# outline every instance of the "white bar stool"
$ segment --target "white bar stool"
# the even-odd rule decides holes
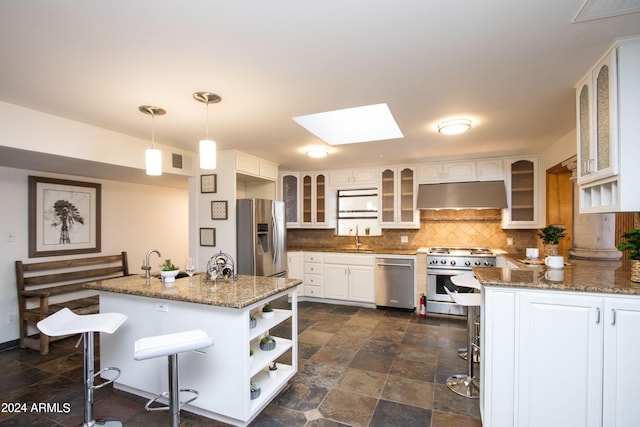
[[[126,321],[127,316],[120,313],[104,313],[85,315],[77,315],[66,307],[61,310],[42,320],[37,323],[37,328],[43,333],[50,336],[57,336],[72,335],[80,333],[83,341],[84,369],[84,421],[82,425],[86,427],[97,425],[114,426],[122,426],[121,422],[114,420],[96,422],[93,418],[92,408],[94,390],[101,388],[115,381],[120,375],[120,369],[113,367],[104,368],[94,374],[94,332],[102,332],[112,334]],[[116,371],[117,375],[112,379],[94,386],[94,378],[107,371]],[[80,344],[78,340],[76,347]]]
[[[481,291],[481,283],[477,280],[473,274],[466,274],[464,275],[452,276],[450,279],[453,284],[459,287],[463,287],[472,288]],[[479,320],[474,323],[474,342],[477,344],[479,340]],[[468,348],[461,348],[457,350],[458,356],[467,361],[468,353]],[[473,359],[474,363],[479,363],[479,357],[478,346],[474,344]]]
[[[213,341],[204,330],[193,330],[184,332],[141,338],[135,341],[134,354],[134,360],[144,360],[168,355],[168,373],[169,391],[161,394],[148,401],[144,408],[148,411],[165,410],[170,411],[171,427],[178,427],[180,423],[180,408],[184,405],[194,401],[198,398],[198,391],[191,389],[178,389],[178,353],[201,350],[213,346]],[[149,407],[155,402],[162,397],[168,396],[169,404],[164,406]],[[181,391],[196,395],[184,402],[180,402],[179,397]]]
[[[450,376],[446,381],[447,386],[456,393],[467,398],[475,399],[479,399],[479,388],[477,380],[474,377],[474,368],[473,357],[467,357],[467,374],[458,374]],[[467,332],[468,348],[473,348],[474,332],[474,308],[479,307],[481,303],[481,295],[477,293],[462,293],[452,292],[445,286],[444,288],[448,295],[453,299],[455,303],[468,308],[467,313]]]

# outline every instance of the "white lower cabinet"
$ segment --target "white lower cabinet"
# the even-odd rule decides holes
[[[482,308],[481,409],[484,425],[495,427],[506,426],[634,426],[640,416],[640,407],[636,402],[636,388],[640,380],[640,374],[636,365],[640,344],[637,337],[640,330],[640,297],[573,292],[528,290],[496,287],[484,287]]]
[[[304,280],[304,256],[303,252],[295,251],[291,251],[287,253],[287,270],[288,268],[287,277],[290,278]]]
[[[524,427],[532,426],[600,426],[602,422],[602,371],[603,355],[602,298],[596,297],[547,293],[523,293],[520,298],[519,347],[517,351],[517,393],[518,399],[516,425]]]
[[[326,298],[373,303],[375,299],[374,255],[354,254],[326,253],[324,259],[325,297]]]
[[[604,310],[604,359],[603,426],[628,426],[637,425],[640,419],[640,406],[638,402],[638,384],[640,384],[640,371],[638,367],[638,355],[640,355],[640,341],[638,337],[640,330],[640,298],[632,299],[605,299]]]

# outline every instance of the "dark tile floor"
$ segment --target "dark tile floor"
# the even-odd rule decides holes
[[[430,317],[424,320],[412,313],[305,302],[299,303],[299,371],[290,384],[253,422],[252,426],[376,426],[481,427],[478,400],[469,400],[450,391],[443,382],[449,375],[466,372],[466,362],[456,355],[456,349],[465,346],[466,324],[464,320]],[[74,347],[76,337],[53,343],[50,354],[42,357],[35,351],[16,348],[0,352],[0,426],[65,426],[80,425],[83,417],[82,372],[82,349]],[[96,418],[117,418],[127,426],[147,426],[168,425],[168,414],[164,412],[144,412],[145,399],[108,387],[95,391],[94,414]],[[181,426],[220,426],[225,425],[182,410]],[[45,404],[49,407],[33,407],[33,403]],[[277,301],[281,306],[287,301]]]

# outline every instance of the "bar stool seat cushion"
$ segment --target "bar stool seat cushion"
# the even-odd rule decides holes
[[[61,336],[89,332],[103,332],[111,334],[115,332],[126,320],[127,316],[121,313],[103,313],[83,315],[78,315],[66,307],[61,310],[42,320],[37,323],[38,329],[45,334],[51,336]]]
[[[193,330],[183,332],[156,336],[141,338],[136,340],[134,350],[134,360],[143,360],[163,356],[167,356],[184,352],[202,349],[213,345],[213,341],[204,330]]]
[[[450,277],[451,282],[457,286],[461,287],[465,287],[472,288],[480,290],[481,286],[480,282],[476,279],[474,275],[468,274],[464,275],[459,275]]]
[[[445,286],[444,288],[449,296],[453,299],[455,303],[459,305],[468,307],[479,306],[481,305],[481,294],[477,293],[464,293],[452,292]]]

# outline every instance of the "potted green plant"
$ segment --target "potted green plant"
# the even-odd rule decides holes
[[[622,237],[628,241],[626,242],[618,242],[617,249],[621,251],[628,251],[627,256],[631,261],[631,275],[630,280],[634,282],[640,282],[640,229],[632,229],[628,232],[623,234]]]
[[[265,335],[260,341],[260,349],[264,351],[269,351],[273,350],[276,346],[276,342],[274,338],[273,337],[269,335]]]
[[[166,259],[160,267],[160,274],[164,283],[171,283],[175,281],[175,277],[179,274],[179,267],[175,266],[171,261],[171,259]]]
[[[261,316],[266,319],[268,318],[272,318],[274,315],[275,314],[272,307],[271,307],[270,303],[266,303],[263,307]]]
[[[552,225],[549,225],[539,230],[540,231],[536,234],[542,239],[544,246],[546,256],[551,256],[558,255],[558,244],[560,239],[564,238],[566,232],[565,228]]]
[[[257,320],[250,312],[249,316],[250,324],[250,329],[255,328],[257,324]]]
[[[250,383],[250,396],[251,400],[253,400],[259,397],[261,392],[261,388],[255,383],[252,380]]]
[[[269,366],[268,371],[268,375],[270,379],[275,379],[277,376],[277,372],[278,368],[276,363],[275,361]]]

